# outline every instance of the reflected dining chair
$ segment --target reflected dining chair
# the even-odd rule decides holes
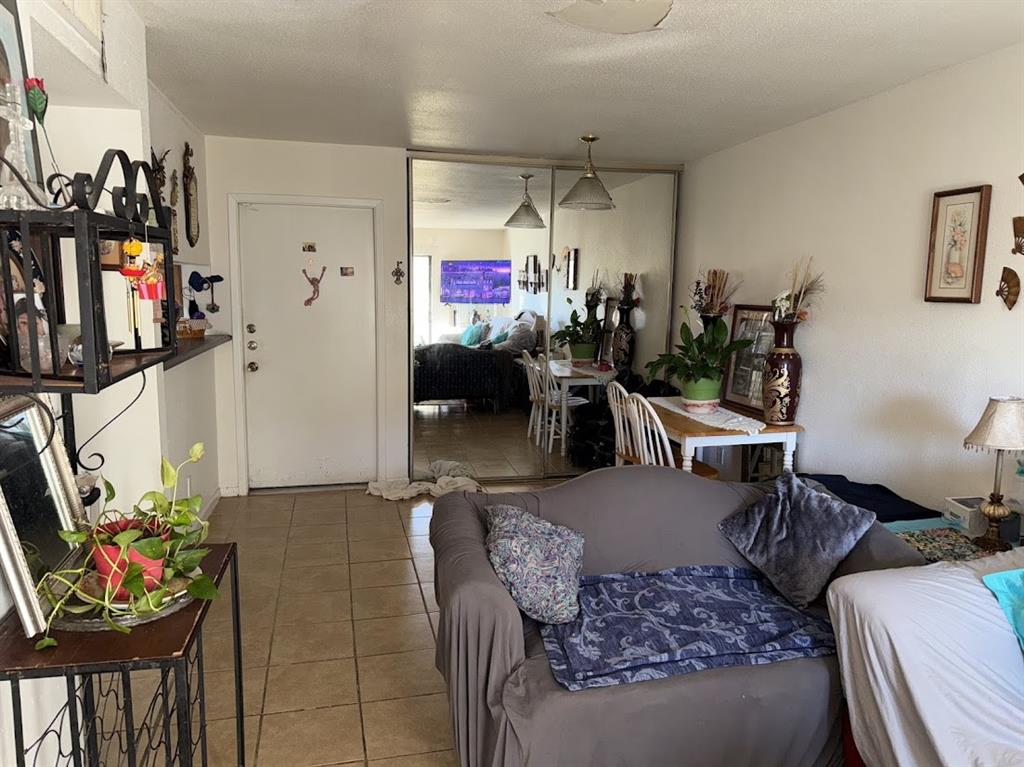
[[[537,362],[528,350],[523,350],[522,355],[527,377],[531,407],[528,430],[528,439],[533,436],[538,447],[541,439],[541,428],[545,405],[545,399],[543,393],[543,384],[539,372]]]
[[[562,390],[559,382],[548,368],[547,358],[542,353],[538,358],[538,372],[542,387],[546,387],[544,392],[545,398],[545,406],[548,441],[547,449],[549,453],[553,450],[554,441],[556,437],[562,439],[564,444],[567,437],[562,428],[561,417],[561,408],[564,396],[569,415],[567,420],[570,425],[573,420],[573,409],[581,405],[588,404],[589,400],[583,397],[570,395]]]
[[[625,388],[616,381],[611,381],[606,388],[608,405],[611,411],[615,432],[615,466],[621,466],[627,464],[640,464],[641,460],[635,447],[635,441],[629,416],[627,411],[626,402],[629,395]]]

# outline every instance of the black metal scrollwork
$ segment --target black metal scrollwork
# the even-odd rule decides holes
[[[36,203],[49,210],[62,211],[77,205],[78,209],[93,211],[98,204],[112,167],[116,161],[121,169],[125,186],[114,186],[110,191],[115,215],[120,218],[145,224],[149,215],[152,200],[155,204],[156,224],[162,228],[170,228],[170,209],[162,204],[155,170],[145,161],[132,161],[124,150],[109,149],[104,154],[95,176],[87,173],[76,173],[73,178],[64,174],[54,173],[47,179],[46,187],[53,196],[53,201],[40,198],[34,188],[7,159],[0,157],[0,163],[7,167]],[[140,193],[136,189],[139,173],[145,178],[148,194]]]

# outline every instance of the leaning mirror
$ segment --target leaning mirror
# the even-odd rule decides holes
[[[44,631],[50,604],[36,592],[36,585],[45,573],[58,569],[76,557],[78,547],[61,540],[60,531],[82,529],[87,526],[86,517],[62,441],[50,413],[31,398],[18,396],[0,398],[0,563],[9,592],[28,638]]]

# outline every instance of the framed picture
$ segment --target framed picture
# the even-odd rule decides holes
[[[528,292],[535,294],[540,292],[539,288],[540,278],[539,259],[536,254],[530,254],[526,258],[527,288]]]
[[[567,290],[573,291],[578,289],[578,268],[579,248],[567,248],[565,260],[565,273],[566,279],[565,286]]]
[[[772,312],[771,306],[751,305],[736,305],[734,311],[729,340],[748,339],[754,342],[731,357],[725,376],[722,399],[728,408],[753,416],[763,416],[762,381],[765,357],[771,349],[774,341],[774,330],[770,323]]]
[[[936,193],[933,202],[926,277],[925,301],[972,303],[980,303],[991,194],[991,184]]]
[[[19,22],[18,5],[17,0],[0,0],[0,85],[11,83],[21,86],[22,92],[22,101],[21,106],[24,117],[29,118],[27,100],[24,90],[24,81],[27,75],[27,70]],[[42,186],[43,181],[37,135],[37,130],[32,130],[26,143],[25,152],[31,180]],[[5,156],[10,142],[10,129],[7,120],[0,116],[0,156]]]
[[[120,271],[122,264],[122,243],[118,241],[108,240],[100,240],[98,244],[99,246],[99,257],[101,270],[106,271]]]
[[[83,529],[88,523],[58,429],[41,407],[28,397],[16,396],[0,400],[0,563],[26,636],[31,637],[43,631],[50,608],[49,600],[37,593],[36,586],[43,574],[67,566],[83,555],[81,547],[65,542],[60,536],[61,531]]]

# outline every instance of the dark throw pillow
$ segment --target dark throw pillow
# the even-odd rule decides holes
[[[489,559],[499,579],[525,614],[541,622],[555,624],[570,622],[576,618],[579,610],[578,599],[579,581],[583,560],[584,536],[577,531],[546,521],[518,507],[507,505],[486,506],[489,530],[486,542]]]
[[[750,506],[733,514],[719,523],[719,529],[754,566],[758,568],[787,599],[798,607],[804,607],[818,597],[838,564],[848,555],[875,520],[875,513],[847,503],[808,487],[789,471],[776,480],[772,492]]]

